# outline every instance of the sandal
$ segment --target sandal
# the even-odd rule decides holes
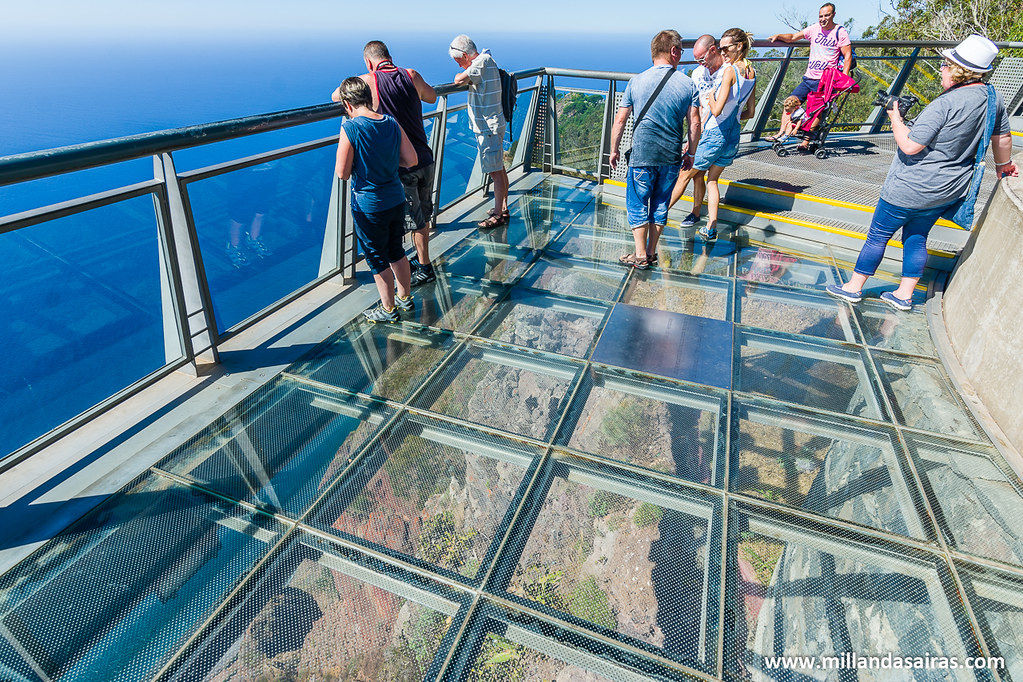
[[[631,267],[644,270],[649,267],[649,263],[648,259],[640,259],[633,253],[632,253],[621,256],[618,263]]]
[[[485,219],[477,223],[478,228],[485,229],[491,229],[506,224],[510,217],[506,215],[500,215],[495,213],[490,215]]]

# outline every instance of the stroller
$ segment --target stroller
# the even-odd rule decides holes
[[[793,135],[801,140],[809,141],[808,151],[820,159],[827,159],[828,151],[824,145],[830,131],[840,115],[849,94],[859,92],[860,88],[857,81],[836,68],[828,68],[823,73],[816,91],[807,96],[804,115]],[[787,157],[796,145],[786,145],[786,140],[778,140],[771,145],[779,157]]]

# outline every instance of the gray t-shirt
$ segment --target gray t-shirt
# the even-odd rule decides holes
[[[921,153],[910,155],[897,151],[881,191],[881,198],[891,204],[905,208],[917,209],[932,208],[953,202],[968,194],[977,148],[985,132],[987,104],[987,87],[969,85],[947,91],[931,102],[916,118],[910,129],[909,139],[927,147]],[[996,117],[992,134],[1008,134],[1010,130],[1008,117],[1000,95],[996,103]]]
[[[691,106],[699,106],[693,80],[677,69],[658,95],[633,134],[632,150],[629,162],[630,166],[652,166],[677,165],[681,163],[681,148],[684,140],[686,119]],[[638,115],[663,78],[670,65],[655,65],[632,78],[626,87],[620,104],[621,108],[632,107],[634,117]]]

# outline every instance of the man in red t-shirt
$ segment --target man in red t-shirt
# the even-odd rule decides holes
[[[790,95],[804,103],[808,94],[816,91],[824,69],[836,67],[842,62],[842,71],[848,76],[852,67],[852,53],[851,40],[847,29],[834,22],[836,11],[834,3],[828,2],[819,8],[819,22],[796,32],[785,34],[775,34],[768,39],[772,42],[781,42],[790,43],[804,39],[810,41],[810,53],[806,71],[802,79]],[[783,111],[781,122],[781,130],[788,129],[789,114]],[[808,146],[805,141],[801,146]]]

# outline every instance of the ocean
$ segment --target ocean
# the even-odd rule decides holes
[[[242,36],[157,43],[130,40],[102,43],[7,44],[0,46],[0,156],[22,153],[322,103],[342,79],[365,71],[360,49],[367,39],[385,39],[397,64],[417,68],[431,84],[450,82],[459,69],[446,53],[451,34],[339,35],[336,40],[252,40]],[[5,302],[0,321],[0,458],[166,364],[165,341],[161,310],[159,247],[153,201],[147,195],[99,209],[0,235],[0,299]],[[218,329],[223,331],[316,277],[333,167],[333,150],[329,147],[188,185]],[[649,65],[649,36],[607,35],[548,36],[507,34],[478,40],[509,71],[542,65],[637,72]],[[148,158],[0,188],[0,215],[8,215],[153,178],[152,160]],[[335,134],[337,119],[175,153],[177,170],[188,170]],[[450,117],[442,200],[457,197],[472,166],[473,144],[464,114]],[[560,79],[562,85],[603,88],[600,82]]]

